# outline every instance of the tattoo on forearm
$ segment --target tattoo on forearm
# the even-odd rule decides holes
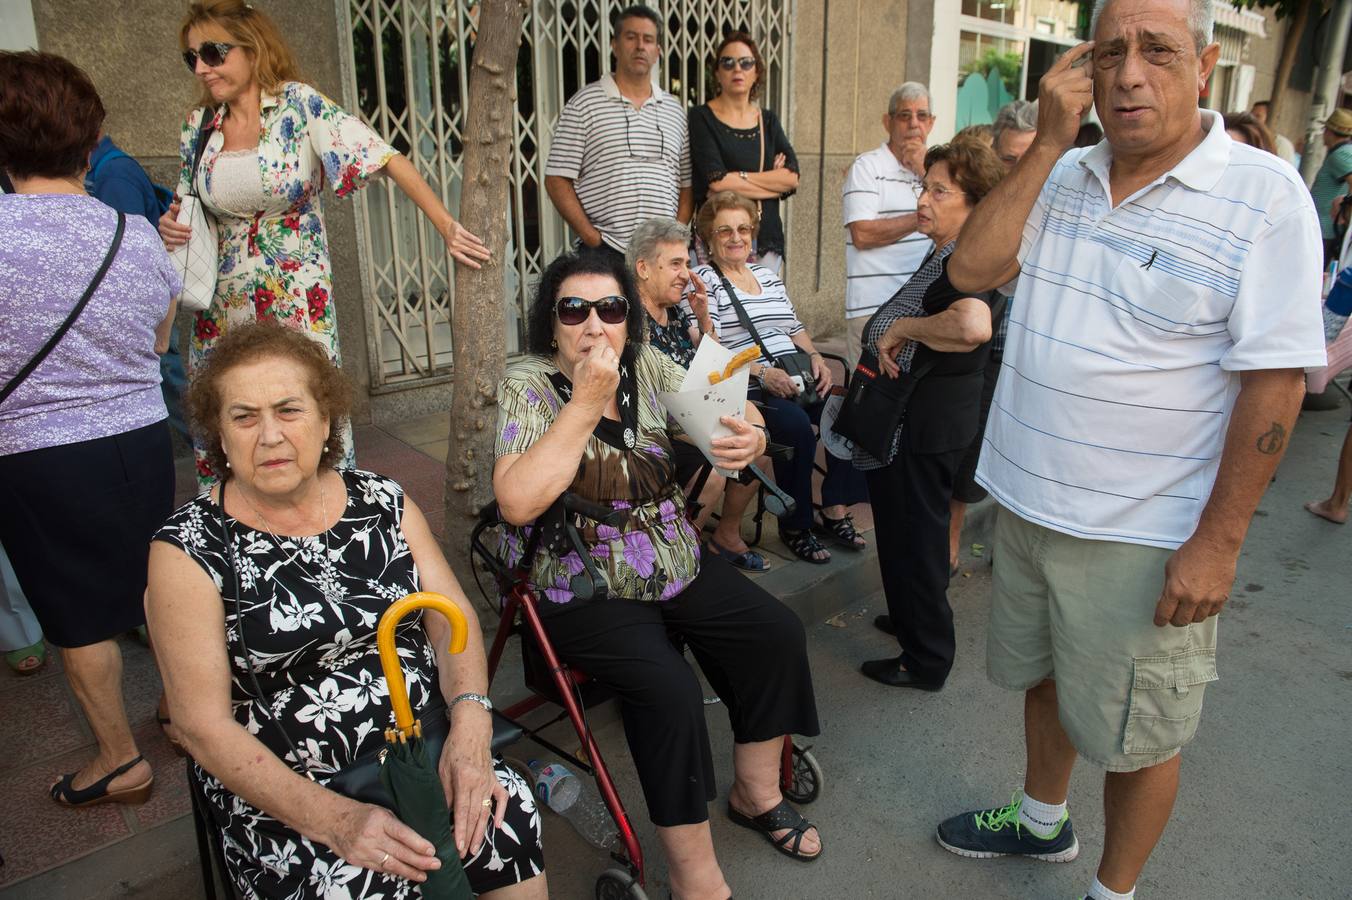
[[[1273,422],[1270,429],[1257,438],[1256,447],[1260,453],[1267,455],[1275,455],[1283,450],[1286,436],[1286,429],[1279,423]]]

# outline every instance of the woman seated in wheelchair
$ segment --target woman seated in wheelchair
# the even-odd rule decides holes
[[[728,814],[732,821],[763,833],[780,852],[804,860],[816,859],[822,847],[817,831],[783,799],[778,785],[784,734],[817,735],[818,725],[803,627],[792,612],[721,558],[700,554],[697,534],[685,518],[685,498],[674,479],[672,428],[657,393],[678,390],[685,370],[642,341],[642,314],[631,277],[619,259],[585,251],[558,257],[543,273],[528,320],[528,355],[512,364],[502,385],[493,487],[502,517],[512,526],[525,527],[547,512],[566,491],[628,514],[618,527],[577,522],[591,556],[610,586],[608,594],[581,601],[568,587],[582,566],[576,555],[537,554],[531,572],[546,632],[559,658],[618,694],[625,731],[653,822],[665,851],[676,898],[727,898],[730,892],[715,856],[706,806],[716,797],[716,775],[706,730],[702,688],[671,637],[685,642],[728,710],[735,742]],[[764,452],[766,439],[757,410],[747,403],[744,419],[723,418],[734,434],[714,441],[719,466],[738,471]]]
[[[394,637],[417,717],[450,716],[450,730],[437,765],[470,887],[483,897],[518,900],[547,897],[537,813],[527,783],[491,754],[492,715],[478,700],[488,690],[485,657],[478,621],[419,509],[395,481],[367,472],[333,468],[342,451],[336,440],[350,409],[351,388],[319,344],[293,330],[262,322],[236,327],[222,338],[192,382],[186,404],[221,483],[174,512],[151,544],[147,616],[178,739],[195,761],[190,772],[222,844],[226,869],[242,895],[253,898],[404,897],[439,863],[429,843],[384,807],[354,800],[324,785],[378,754],[391,721],[389,690],[377,655],[377,619],[394,600],[421,590],[442,593],[461,609],[468,625],[468,646],[461,654],[447,654],[451,626],[439,612],[404,619]]]

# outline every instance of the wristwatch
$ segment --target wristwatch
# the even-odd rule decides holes
[[[490,699],[483,695],[472,692],[466,692],[457,696],[450,701],[447,706],[447,716],[449,720],[455,706],[463,701],[467,701],[479,704],[487,711],[491,713],[494,707]]]

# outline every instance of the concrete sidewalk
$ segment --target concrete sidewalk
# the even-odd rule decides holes
[[[94,742],[56,657],[39,675],[22,679],[3,668],[0,675],[0,807],[10,811],[9,826],[0,827],[0,898],[98,898],[127,896],[193,898],[201,893],[183,761],[173,756],[154,719],[154,707],[162,687],[149,650],[131,637],[121,641],[125,662],[124,690],[138,743],[156,771],[156,787],[150,801],[141,807],[106,805],[79,812],[60,808],[46,796],[47,787],[63,773],[78,767],[94,753]],[[443,535],[442,495],[448,424],[445,414],[435,414],[384,427],[362,426],[354,430],[359,465],[396,478],[423,510],[434,532]],[[767,517],[762,548],[769,558],[773,569],[760,577],[766,589],[787,601],[809,622],[839,609],[841,598],[863,596],[877,589],[876,550],[859,553],[837,551],[831,564],[820,566],[797,560],[776,538],[773,517]],[[523,692],[518,665],[508,660],[492,694],[500,704]],[[190,458],[178,460],[179,502],[197,492]],[[866,504],[854,509],[858,524],[871,538],[871,517]],[[610,704],[592,718],[600,725],[616,719]],[[978,512],[972,520],[977,527],[985,520]],[[568,732],[556,729],[567,747]],[[472,579],[465,577],[466,590],[473,590]]]

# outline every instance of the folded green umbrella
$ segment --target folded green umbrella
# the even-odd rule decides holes
[[[387,752],[380,768],[380,779],[393,798],[398,818],[434,845],[441,868],[427,871],[427,880],[420,885],[424,900],[472,900],[473,895],[453,838],[450,816],[435,760],[422,737],[420,725],[413,716],[402,671],[394,644],[395,629],[402,617],[418,608],[431,608],[443,614],[451,625],[451,653],[463,652],[467,638],[467,627],[462,611],[442,595],[422,591],[396,601],[382,616],[378,627],[377,642],[395,716],[396,727],[386,731]]]

